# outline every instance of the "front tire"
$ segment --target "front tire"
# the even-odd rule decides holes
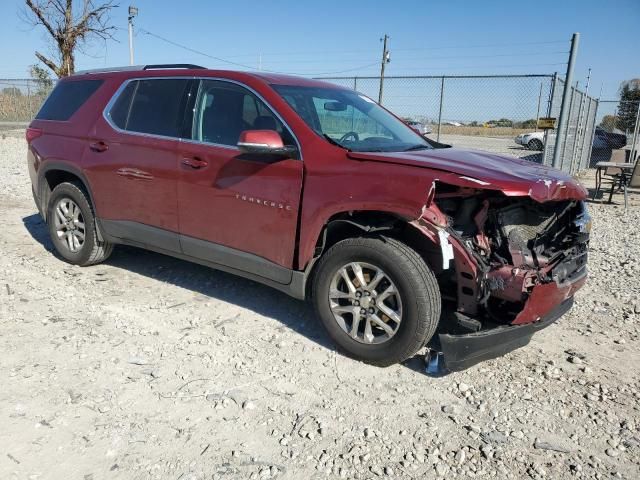
[[[341,241],[333,246],[321,257],[314,276],[312,288],[313,301],[317,314],[333,341],[350,356],[378,366],[387,366],[401,362],[411,357],[433,336],[439,320],[441,308],[441,299],[437,282],[433,273],[419,254],[398,240],[382,236],[352,238]]]
[[[75,183],[66,182],[58,185],[54,188],[50,196],[47,212],[47,222],[52,241],[59,255],[68,262],[76,265],[87,266],[102,262],[108,258],[113,249],[113,245],[106,242],[100,242],[97,237],[94,213],[88,198],[82,186]]]
[[[529,141],[527,145],[528,149],[532,150],[541,151],[543,150],[543,142],[538,139],[533,139]]]

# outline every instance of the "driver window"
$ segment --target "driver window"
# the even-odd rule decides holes
[[[221,145],[236,146],[242,131],[247,130],[275,130],[280,134],[285,145],[295,145],[295,141],[289,131],[264,103],[258,97],[248,90],[236,84],[214,80],[202,80],[200,85],[195,108],[192,138],[198,141]]]

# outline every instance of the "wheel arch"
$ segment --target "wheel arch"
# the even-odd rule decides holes
[[[47,208],[51,194],[56,186],[62,183],[68,182],[73,183],[79,183],[84,191],[88,195],[89,202],[94,211],[96,231],[99,241],[104,241],[103,235],[97,219],[96,206],[89,181],[81,169],[74,165],[66,162],[49,161],[38,170],[37,198],[44,221],[47,222],[48,208]]]
[[[442,268],[442,257],[441,248],[412,224],[411,220],[394,212],[374,210],[376,211],[351,211],[337,213],[330,217],[321,230],[316,242],[312,258],[306,266],[306,277],[305,287],[308,296],[317,261],[327,250],[340,241],[350,238],[380,234],[400,241],[417,252],[425,261],[430,268],[437,274]]]
[[[44,216],[46,221],[47,206],[51,193],[55,187],[61,183],[68,182],[77,182],[81,184],[88,195],[92,205],[95,209],[95,205],[89,184],[86,177],[79,168],[66,162],[46,162],[38,171],[38,182],[37,187],[38,199]]]

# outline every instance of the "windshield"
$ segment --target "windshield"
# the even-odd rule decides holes
[[[365,96],[353,91],[334,88],[326,88],[274,85],[273,87],[310,127],[329,142],[352,151],[363,152],[391,152],[426,149],[432,148],[423,138],[372,100]]]

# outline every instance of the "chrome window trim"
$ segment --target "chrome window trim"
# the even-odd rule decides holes
[[[301,162],[303,158],[301,144],[291,128],[278,112],[265,98],[252,88],[241,82],[227,78],[203,76],[158,76],[148,77],[132,77],[125,80],[114,93],[102,112],[102,116],[108,125],[115,131],[122,134],[152,138],[174,140],[181,142],[223,148],[240,151],[237,145],[230,145],[207,142],[191,139],[124,130],[113,123],[109,114],[115,103],[128,84],[134,81],[145,80],[196,80],[202,82],[204,80],[212,80],[230,83],[237,85],[247,90],[256,96],[282,123],[284,127],[288,130],[295,142],[298,150]],[[199,82],[196,94],[198,96],[200,89],[200,83]]]

